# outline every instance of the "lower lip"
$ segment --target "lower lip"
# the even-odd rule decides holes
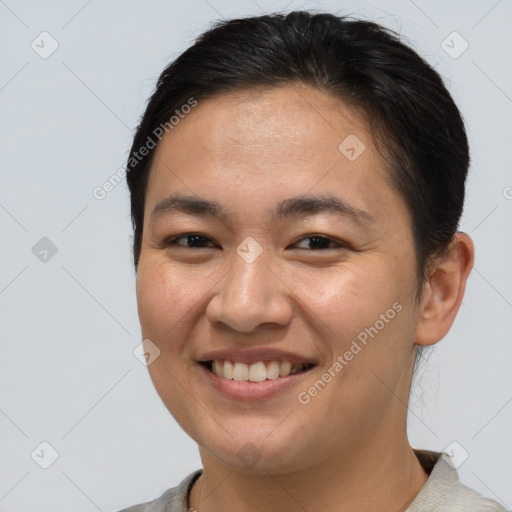
[[[223,394],[231,399],[254,400],[266,399],[292,387],[308,374],[311,369],[284,377],[278,377],[275,379],[268,379],[262,382],[240,381],[222,378],[217,375],[204,366],[199,364],[200,369],[206,376],[214,387]]]

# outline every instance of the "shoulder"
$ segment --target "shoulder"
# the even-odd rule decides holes
[[[201,474],[203,470],[199,470],[187,476],[178,486],[171,488],[166,491],[158,498],[152,501],[132,506],[124,509],[118,512],[188,512],[188,495],[193,484]]]
[[[484,497],[474,490],[461,483],[457,472],[448,454],[421,450],[414,450],[418,458],[430,476],[406,512],[508,512],[505,508],[496,501]]]
[[[450,500],[450,506],[453,507],[446,510],[473,512],[508,512],[505,508],[497,502],[491,499],[485,498],[474,490],[460,483],[454,488],[453,494]]]

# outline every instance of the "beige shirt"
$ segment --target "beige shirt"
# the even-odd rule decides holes
[[[429,476],[427,481],[411,504],[405,512],[508,512],[505,508],[495,501],[484,497],[473,490],[460,483],[457,471],[450,465],[448,455],[424,450],[413,450]],[[188,497],[193,484],[201,476],[202,470],[198,470],[185,478],[178,486],[168,490],[156,500],[124,509],[119,512],[189,512]]]

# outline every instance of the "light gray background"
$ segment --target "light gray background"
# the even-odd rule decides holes
[[[318,2],[194,0],[187,2],[74,1],[48,2],[0,0],[1,71],[0,76],[1,135],[0,225],[1,229],[0,304],[1,309],[0,412],[0,511],[111,511],[156,497],[201,465],[196,446],[172,419],[155,392],[145,368],[132,353],[140,341],[130,247],[131,230],[127,190],[124,181],[100,201],[91,192],[124,165],[134,129],[161,70],[216,19],[285,9],[316,8],[372,19],[401,32],[444,77],[465,118],[472,149],[472,164],[462,229],[472,235],[476,245],[476,262],[459,316],[449,335],[434,349],[415,389],[409,424],[411,445],[441,451],[453,442],[459,458],[470,454],[458,469],[463,482],[511,508],[512,504],[512,374],[512,277],[512,175],[510,165],[512,122],[512,1],[326,1]],[[466,51],[453,60],[440,45],[455,30],[470,44]],[[30,46],[46,30],[58,43],[58,49],[44,60]],[[46,262],[39,261],[31,249],[42,237],[48,237],[59,251]],[[43,440],[53,446],[60,456],[47,470],[37,465],[52,455]],[[460,50],[462,39],[449,44]]]

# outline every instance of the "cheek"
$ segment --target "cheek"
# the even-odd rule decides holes
[[[138,270],[136,288],[138,311],[143,337],[162,342],[169,336],[170,331],[176,328],[180,320],[184,318],[196,299],[194,292],[197,288],[191,285],[190,281],[183,272],[179,272],[157,261],[153,261],[149,258],[141,258]]]
[[[186,368],[180,363],[189,329],[186,323],[182,323],[198,300],[196,294],[202,294],[184,273],[170,267],[168,263],[146,255],[141,256],[137,272],[136,290],[139,316],[143,339],[150,339],[160,349],[160,355],[147,367],[154,386],[162,401],[179,424],[188,432],[193,432],[195,428],[191,425],[186,405],[191,399],[189,392],[191,388]],[[193,397],[196,402],[200,397]]]
[[[401,293],[399,284],[392,280],[387,269],[378,266],[374,260],[373,265],[331,269],[322,273],[317,272],[305,272],[301,275],[300,284],[297,294],[303,301],[330,330],[330,335],[342,343],[376,321],[381,313],[385,313],[399,297]]]
[[[346,387],[341,384],[350,380],[349,388],[354,395],[366,396],[371,401],[371,395],[379,396],[380,389],[373,388],[375,377],[368,371],[372,369],[389,382],[396,382],[398,375],[409,356],[413,331],[412,304],[410,289],[414,280],[413,274],[405,269],[400,270],[376,258],[371,258],[371,264],[337,269],[322,276],[317,274],[315,279],[306,272],[301,276],[301,296],[317,319],[316,323],[323,331],[324,336],[319,336],[317,342],[324,344],[325,351],[333,362],[342,358],[341,363],[343,368],[331,390],[337,389],[342,397]],[[351,399],[348,395],[345,399],[350,403]],[[339,401],[332,396],[334,402]]]

